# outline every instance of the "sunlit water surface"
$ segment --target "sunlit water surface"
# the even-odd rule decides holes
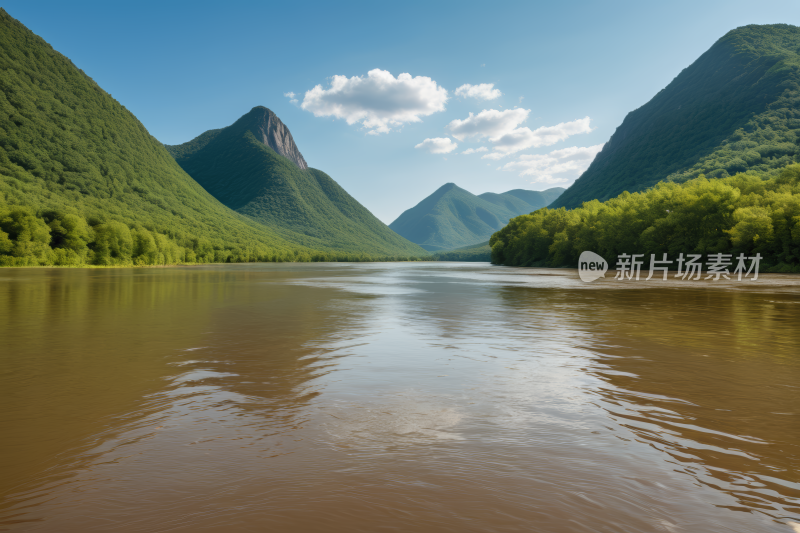
[[[800,455],[800,277],[763,275],[757,282],[615,282],[609,278],[585,285],[573,271],[501,268],[481,264],[411,263],[407,264],[266,264],[153,269],[2,269],[0,279],[0,529],[12,531],[68,531],[583,532],[800,532]]]

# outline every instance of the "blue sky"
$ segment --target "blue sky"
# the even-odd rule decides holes
[[[2,7],[74,62],[138,117],[153,136],[170,145],[185,142],[209,129],[227,126],[258,104],[269,107],[287,124],[309,165],[324,171],[387,224],[446,182],[453,182],[474,193],[568,186],[629,112],[645,103],[729,30],[746,24],[800,23],[800,1],[550,2],[112,2],[56,2],[10,0]]]

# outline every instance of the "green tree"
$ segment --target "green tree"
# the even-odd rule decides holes
[[[25,261],[18,261],[14,264],[29,264],[33,265],[42,264],[47,264],[52,261],[52,251],[49,245],[51,239],[50,234],[50,229],[43,220],[35,216],[31,209],[26,207],[14,207],[4,215],[0,215],[0,229],[7,235],[7,239],[14,242],[9,255],[19,258],[25,258]]]
[[[99,265],[121,265],[130,264],[133,250],[133,240],[130,229],[124,224],[116,221],[111,221],[94,227],[95,237],[93,244],[93,249],[94,253],[93,262]]]

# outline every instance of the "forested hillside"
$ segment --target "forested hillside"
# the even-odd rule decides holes
[[[730,31],[646,104],[628,114],[587,170],[551,207],[575,208],[592,199],[606,200],[626,191],[641,191],[663,180],[681,183],[703,174],[708,178],[722,178],[741,172],[752,171],[771,176],[787,165],[800,160],[800,28],[786,24],[746,26]]]
[[[0,265],[119,265],[241,261],[378,260],[379,253],[333,251],[328,247],[322,251],[290,241],[263,225],[222,205],[182,170],[160,142],[153,138],[135,117],[61,54],[0,8],[0,198]]]
[[[5,12],[0,11],[0,197],[0,264],[120,264],[200,261],[247,260],[252,257],[294,258],[297,253],[312,254],[311,250],[293,244],[220,204],[179,168],[170,155],[134,116],[63,56]]]
[[[523,213],[527,213],[546,206],[565,189],[555,188],[540,192],[536,191],[514,190],[499,194],[495,193],[485,193],[477,196],[451,183],[443,186],[412,208],[401,214],[389,227],[404,237],[428,250],[437,252],[476,244],[486,240],[513,217]]]
[[[762,270],[777,272],[800,272],[800,165],[790,165],[773,177],[748,173],[710,180],[702,176],[683,183],[662,182],[647,191],[631,194],[626,192],[606,202],[591,201],[576,209],[544,209],[512,219],[508,225],[491,237],[492,263],[512,266],[576,266],[582,251],[592,251],[604,257],[613,268],[619,254],[654,254],[660,259],[665,252],[672,261],[680,254],[744,253],[750,256],[759,253],[763,257]]]
[[[359,253],[394,255],[426,255],[425,251],[393,232],[322,171],[305,167],[305,163],[285,125],[268,109],[259,105],[228,127],[206,132],[185,144],[167,147],[182,168],[223,204],[267,226],[288,240],[314,248]],[[269,143],[277,136],[280,140],[271,144],[293,157],[296,161],[277,152]]]

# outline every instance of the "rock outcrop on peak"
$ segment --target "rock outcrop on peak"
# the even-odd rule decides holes
[[[253,121],[251,130],[257,139],[274,150],[277,153],[285,157],[294,163],[300,168],[304,170],[308,168],[308,165],[297,147],[288,128],[272,111],[263,106],[259,106],[252,109],[245,117],[250,117]]]

